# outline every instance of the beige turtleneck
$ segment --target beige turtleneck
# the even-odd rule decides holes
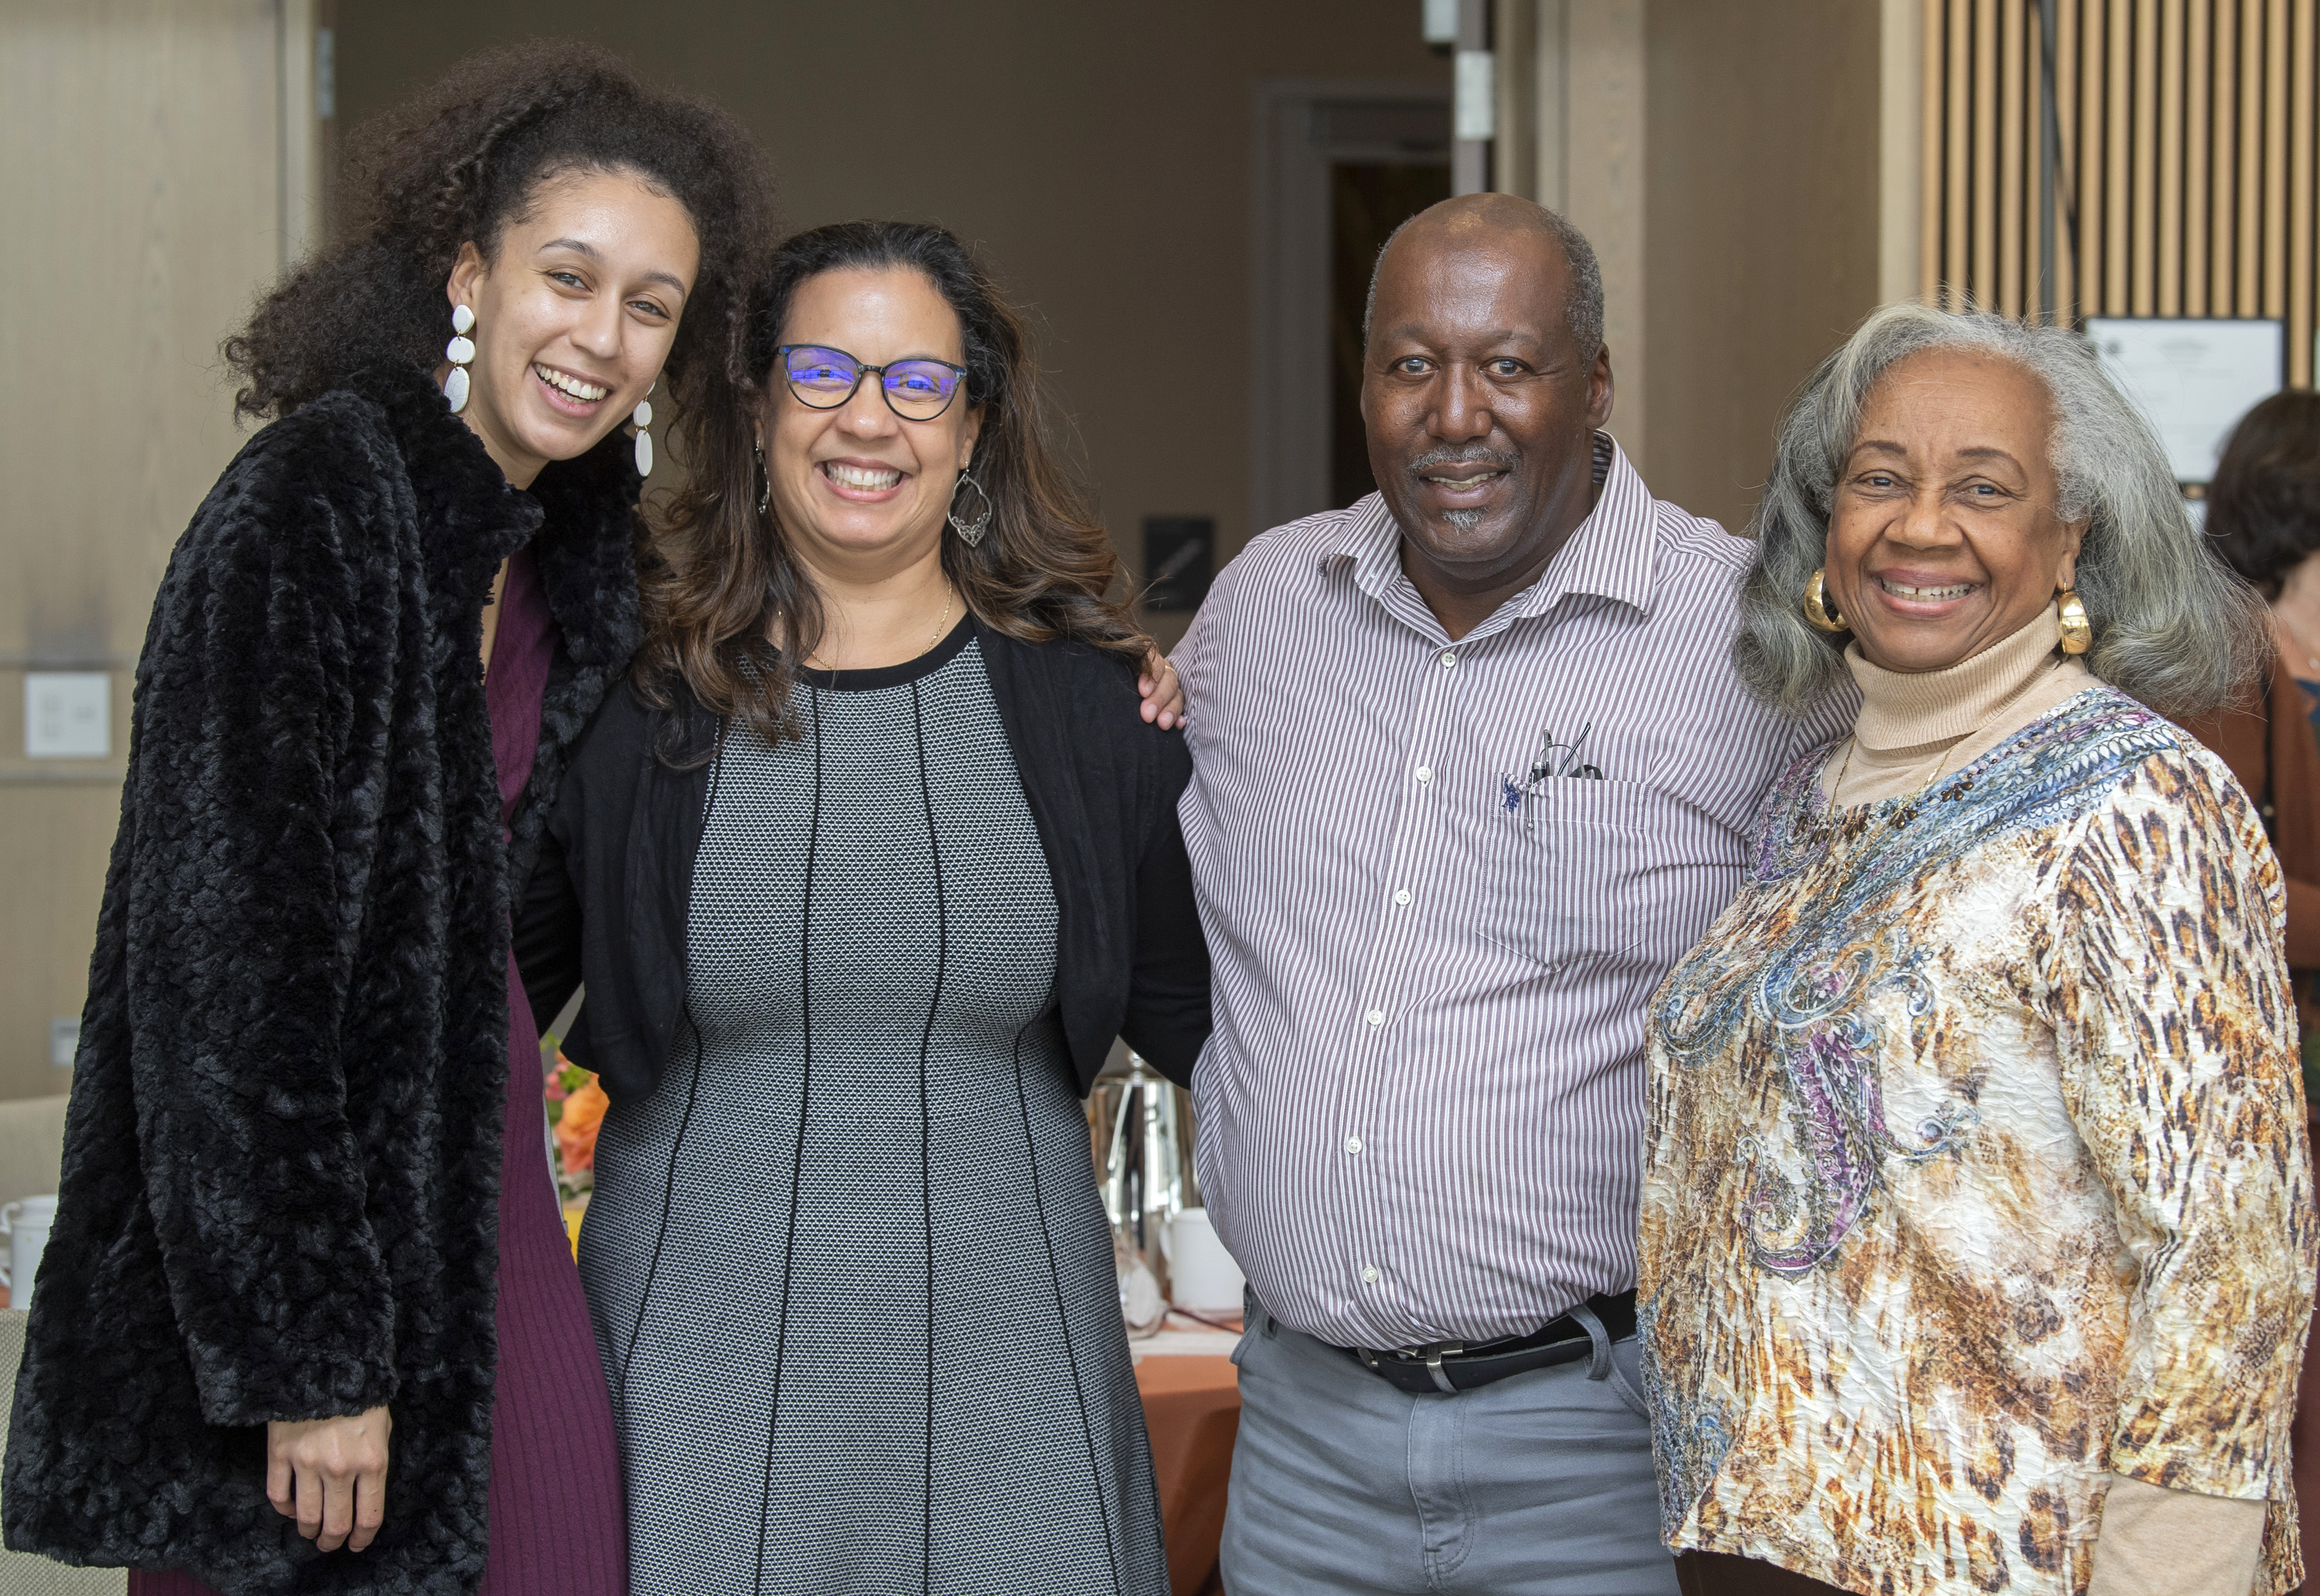
[[[1890,671],[1866,659],[1857,640],[1848,645],[1844,657],[1863,696],[1849,748],[1839,750],[1824,776],[1824,792],[1839,806],[1850,806],[1916,793],[1939,775],[1953,773],[2097,681],[2080,660],[2059,653],[2058,614],[2051,604],[2018,631],[1958,664],[1934,672],[1908,673]]]
[[[2058,613],[2051,605],[2018,631],[1955,666],[1926,673],[1896,673],[1868,661],[1855,640],[1844,657],[1863,695],[1850,749],[1840,749],[1823,778],[1823,792],[1842,807],[1913,793],[1970,763],[2016,732],[2098,681],[2079,659],[2059,653]],[[2090,1596],[2240,1596],[2253,1582],[2265,1526],[2266,1504],[2173,1491],[2129,1477],[2113,1481],[2098,1535]]]

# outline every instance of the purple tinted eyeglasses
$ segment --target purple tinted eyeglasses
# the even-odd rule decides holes
[[[825,410],[840,408],[852,398],[865,373],[877,375],[887,404],[898,417],[916,421],[932,420],[945,412],[966,376],[966,367],[930,358],[917,358],[878,366],[865,364],[848,352],[824,346],[796,344],[779,346],[775,352],[793,394],[808,407]]]

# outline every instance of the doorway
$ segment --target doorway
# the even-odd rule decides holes
[[[1258,86],[1256,171],[1253,193],[1251,532],[1352,503],[1373,489],[1358,408],[1364,309],[1376,250],[1401,221],[1451,194],[1450,96],[1439,88],[1396,83],[1270,82]]]
[[[1330,301],[1331,364],[1331,507],[1345,508],[1375,490],[1359,406],[1368,291],[1374,264],[1385,241],[1403,221],[1451,195],[1452,176],[1448,161],[1386,162],[1362,160],[1334,162],[1331,168],[1333,265]]]

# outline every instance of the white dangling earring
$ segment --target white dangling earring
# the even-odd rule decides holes
[[[468,305],[460,304],[454,306],[452,315],[455,335],[446,347],[446,356],[452,367],[441,387],[451,413],[457,414],[463,411],[469,396],[470,376],[467,368],[476,355],[476,344],[467,335],[476,325],[476,316]]]
[[[652,441],[648,430],[653,419],[653,412],[648,396],[657,386],[657,377],[648,389],[648,397],[639,402],[632,412],[631,422],[638,430],[635,436],[635,463],[640,476],[648,476],[652,473],[654,458]]]

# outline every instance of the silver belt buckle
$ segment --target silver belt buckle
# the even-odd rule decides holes
[[[1458,1389],[1450,1381],[1442,1365],[1443,1357],[1446,1355],[1460,1355],[1466,1349],[1462,1343],[1436,1343],[1415,1350],[1423,1355],[1423,1362],[1437,1389],[1445,1393],[1455,1394]]]

